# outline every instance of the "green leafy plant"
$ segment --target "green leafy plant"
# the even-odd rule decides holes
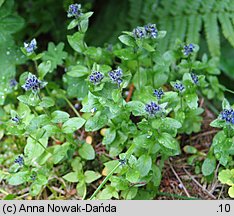
[[[19,74],[18,83],[7,97],[1,112],[0,136],[4,136],[4,146],[10,142],[14,142],[13,151],[3,159],[8,168],[0,172],[0,179],[13,186],[30,185],[29,194],[34,197],[40,197],[46,189],[50,191],[50,198],[56,198],[61,191],[66,194],[70,185],[75,186],[78,199],[152,199],[157,195],[161,180],[165,161],[181,153],[180,135],[196,133],[201,129],[203,109],[199,105],[199,97],[210,99],[223,100],[225,88],[219,82],[216,76],[220,73],[217,59],[203,55],[201,61],[195,58],[200,46],[176,40],[172,49],[165,51],[160,48],[166,36],[166,31],[158,30],[156,25],[151,23],[136,27],[131,32],[125,31],[118,37],[119,42],[111,46],[97,47],[88,45],[85,39],[88,28],[89,20],[94,12],[85,12],[81,5],[76,3],[69,6],[67,16],[71,19],[67,28],[68,32],[67,39],[68,43],[73,50],[70,52],[64,51],[64,43],[48,43],[48,50],[40,52],[40,43],[34,38],[30,41],[25,42],[21,49],[27,60],[27,66]],[[226,167],[232,154],[232,125],[225,123],[224,119],[218,119],[210,125],[224,128],[216,135],[209,153],[202,166],[202,171],[205,176],[211,175],[216,167],[216,158]],[[197,158],[205,155],[196,151],[192,148],[192,152]],[[223,105],[225,109],[232,109],[225,99]],[[94,191],[89,184],[93,183],[99,185]],[[227,144],[228,148],[219,145],[223,141]],[[59,189],[53,186],[58,185]],[[102,151],[97,150],[101,147]]]
[[[225,169],[227,170],[222,170],[219,174],[218,178],[221,183],[224,184],[226,184],[231,187],[229,189],[228,192],[229,196],[232,198],[234,198],[234,171],[233,169],[229,170],[231,169]]]
[[[225,98],[222,103],[222,107],[223,111],[219,114],[218,118],[213,121],[209,124],[213,127],[220,128],[222,129],[214,136],[210,150],[207,157],[202,166],[202,172],[205,176],[209,176],[213,174],[216,168],[216,160],[218,160],[220,164],[226,167],[229,167],[232,163],[233,152],[234,148],[233,137],[233,119],[234,121],[233,114],[233,110],[231,106]]]

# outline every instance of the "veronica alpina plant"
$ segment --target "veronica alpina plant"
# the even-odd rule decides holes
[[[41,81],[34,75],[30,73],[29,74],[26,80],[24,85],[21,87],[26,90],[24,91],[32,91],[34,93],[38,92],[40,89],[46,86],[47,82]]]
[[[93,71],[89,77],[89,81],[94,84],[97,85],[95,84],[99,84],[104,77],[104,76],[101,72],[97,71]]]
[[[155,91],[154,89],[154,94],[157,98],[159,100],[163,97],[164,93],[165,92],[161,89],[156,89]]]
[[[194,45],[190,43],[190,44],[184,46],[183,49],[183,53],[185,56],[189,56],[190,54],[194,52],[195,46]]]
[[[37,47],[37,44],[36,39],[32,39],[29,43],[24,42],[24,47],[27,53],[30,54],[34,52]]]
[[[23,157],[19,155],[14,161],[15,163],[20,165],[21,166],[25,165],[24,164],[24,160]]]
[[[78,18],[82,15],[81,4],[71,4],[69,7],[68,12],[67,10],[67,15],[69,18],[72,17]]]

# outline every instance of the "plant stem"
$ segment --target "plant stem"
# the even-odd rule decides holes
[[[90,198],[91,201],[102,188],[105,184],[110,178],[113,174],[119,167],[121,165],[120,161],[113,169],[105,178],[103,181],[95,191]]]
[[[80,116],[79,112],[78,112],[70,101],[64,96],[63,97],[65,101],[66,101],[69,106],[78,117],[80,117]]]
[[[233,91],[229,89],[225,88],[224,91],[226,91],[230,93],[234,94],[234,91]]]
[[[141,78],[140,73],[140,69],[139,60],[137,57],[137,67],[138,81],[138,87],[140,91],[140,76]]]
[[[45,146],[44,148],[44,146],[40,141],[36,139],[31,135],[29,134],[28,136],[35,141],[38,142],[43,149],[48,152],[46,148]]]

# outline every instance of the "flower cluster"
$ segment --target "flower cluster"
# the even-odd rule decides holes
[[[161,109],[161,107],[154,102],[150,102],[150,103],[145,105],[145,110],[148,114],[153,115],[157,114]]]
[[[225,109],[220,113],[221,119],[226,121],[228,123],[234,124],[234,111],[231,107],[230,109]]]
[[[22,156],[19,155],[15,160],[14,162],[20,165],[21,167],[24,163],[24,160]]]
[[[24,42],[24,47],[27,53],[31,53],[35,51],[34,50],[37,48],[37,44],[36,39],[33,39],[29,42],[31,43],[28,43]]]
[[[21,87],[23,88],[27,91],[32,90],[34,92],[36,92],[45,86],[48,83],[40,81],[35,75],[31,74],[29,74],[24,85]]]
[[[198,76],[196,74],[192,73],[191,72],[191,77],[194,83],[194,84],[198,84]]]
[[[36,172],[35,174],[34,172],[30,177],[32,181],[35,181],[37,176]]]
[[[122,82],[122,77],[123,73],[121,68],[117,68],[116,70],[111,71],[108,73],[112,81],[118,84],[119,86]]]
[[[154,95],[158,98],[156,99],[160,100],[164,94],[163,90],[161,89],[156,89],[155,91],[154,89]]]
[[[15,116],[16,117],[12,117],[11,120],[17,124],[21,121],[20,120],[19,117]]]
[[[71,4],[69,7],[68,11],[67,12],[67,17],[73,17],[77,18],[81,16],[82,14],[81,8],[81,4]]]
[[[185,88],[185,86],[181,83],[178,82],[174,84],[173,87],[180,92],[182,92]]]
[[[183,54],[186,56],[190,55],[194,50],[195,46],[192,44],[188,44],[190,45],[185,45],[183,48]]]
[[[149,37],[154,38],[156,38],[158,35],[158,31],[156,27],[156,24],[149,24],[144,27],[145,29],[145,31]]]
[[[14,88],[12,87],[14,87],[19,83],[14,79],[12,79],[9,81],[10,87]]]
[[[90,82],[94,84],[97,84],[101,82],[101,81],[104,77],[104,76],[101,72],[95,71],[93,72],[92,73],[89,77]]]
[[[138,27],[134,29],[133,30],[133,34],[135,38],[143,38],[145,35],[144,29],[141,28],[143,27]]]
[[[156,24],[147,24],[146,26],[142,27],[138,27],[134,29],[133,30],[133,34],[135,38],[156,38],[158,35],[158,31],[156,27]]]

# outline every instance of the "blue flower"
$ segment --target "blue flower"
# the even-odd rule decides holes
[[[192,73],[191,72],[191,77],[194,83],[194,84],[198,84],[198,76],[196,74]]]
[[[14,117],[12,117],[11,120],[17,124],[20,122],[20,118],[16,116]]]
[[[32,39],[30,43],[28,43],[24,42],[24,48],[25,48],[27,53],[31,53],[35,51],[34,50],[37,48],[37,44],[36,39]]]
[[[10,87],[14,88],[18,83],[15,79],[12,79],[9,81]]]
[[[145,30],[141,27],[136,27],[138,28],[133,29],[133,34],[135,38],[144,38],[146,34]]]
[[[110,77],[112,81],[113,82],[117,83],[119,86],[122,82],[122,78],[123,72],[121,68],[116,68],[118,69],[109,72],[108,74]]]
[[[126,158],[122,159],[119,159],[120,164],[123,166],[127,164],[127,162]]]
[[[154,95],[158,98],[156,99],[160,100],[164,94],[163,90],[161,89],[156,89],[155,91],[154,89]]]
[[[185,90],[185,86],[181,83],[178,82],[174,84],[173,87],[180,92],[183,92],[181,91]]]
[[[35,181],[37,176],[36,172],[35,174],[34,172],[30,177],[32,181]]]
[[[92,73],[89,77],[90,82],[94,84],[97,84],[101,82],[101,81],[104,77],[104,76],[101,72],[95,71],[93,72]]]
[[[19,155],[15,160],[14,162],[20,165],[21,167],[24,163],[24,160],[22,156]]]
[[[78,18],[79,17],[82,15],[81,6],[81,4],[71,4],[69,7],[68,12],[67,10],[67,15],[69,18],[72,17]]]
[[[32,90],[33,92],[37,92],[38,91],[46,85],[48,83],[40,81],[36,76],[30,73],[27,78],[25,84],[21,87],[23,88],[27,91]]]
[[[221,119],[226,121],[228,123],[234,124],[234,111],[231,107],[230,109],[224,109],[220,114]]]
[[[185,45],[183,48],[183,54],[186,56],[190,55],[194,50],[195,46],[192,44],[188,44],[190,45]]]
[[[145,111],[150,115],[156,115],[160,110],[161,112],[161,107],[154,102],[150,102],[150,103],[145,105]]]
[[[156,38],[158,35],[158,31],[156,27],[156,24],[146,24],[148,25],[144,26],[146,32],[148,36],[152,38]]]

